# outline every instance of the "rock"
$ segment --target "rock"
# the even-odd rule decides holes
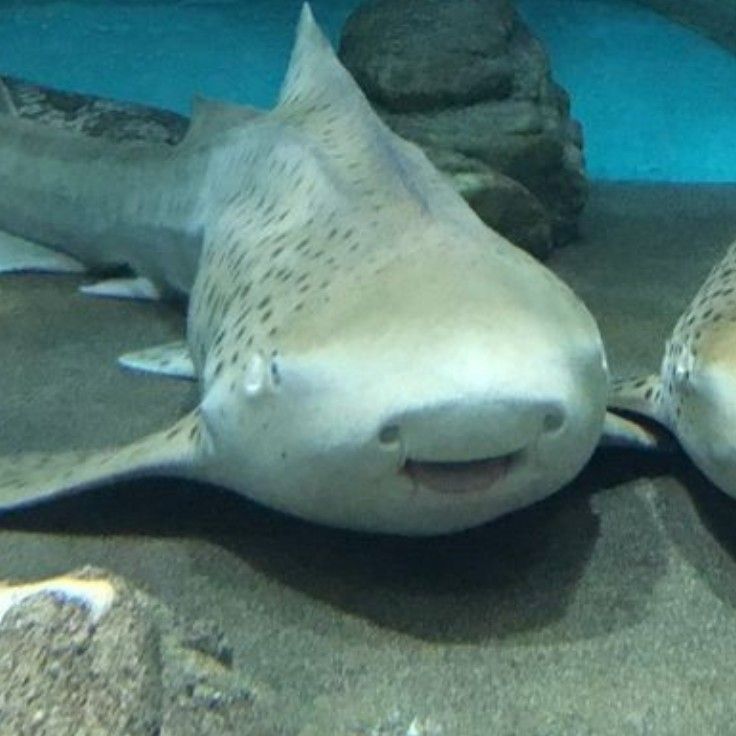
[[[504,174],[484,161],[485,151],[493,149],[499,157],[508,157],[512,169],[516,157],[503,147],[509,136],[500,141],[488,127],[473,131],[473,118],[464,107],[455,107],[438,112],[433,123],[438,132],[439,144],[427,136],[419,115],[397,121],[395,126],[407,128],[406,137],[423,138],[425,151],[438,168],[449,175],[451,181],[486,223],[516,244],[541,258],[550,253],[555,225],[559,234],[561,227],[550,209],[517,178]],[[47,124],[116,141],[159,141],[174,145],[182,139],[189,125],[188,118],[168,111],[148,106],[110,100],[98,96],[67,92],[6,76],[3,80],[20,115]],[[494,125],[506,131],[523,130],[531,118],[539,116],[532,104],[501,108],[495,111]],[[544,151],[537,150],[536,159],[529,159],[529,174],[534,161],[543,178],[548,167]],[[472,133],[463,139],[462,131],[468,126]],[[561,188],[568,182],[564,176],[559,179]],[[464,143],[470,153],[460,152]],[[573,147],[572,154],[579,155],[579,149]],[[524,150],[514,155],[523,157]],[[570,220],[575,223],[576,211]]]
[[[259,692],[232,668],[233,652],[216,626],[210,622],[181,623],[168,608],[121,579],[97,569],[86,568],[66,576],[28,585],[6,586],[0,592],[0,733],[18,736],[91,736],[98,733],[107,736],[192,736],[269,733],[259,711]]]
[[[388,111],[403,113],[442,109],[454,105],[468,105],[490,99],[506,99],[512,92],[514,70],[506,49],[517,21],[511,3],[451,2],[393,2],[366,2],[350,16],[344,28],[340,49],[341,58],[369,97]]]
[[[381,116],[396,132],[420,145],[439,169],[449,174],[462,193],[473,192],[469,200],[486,223],[513,241],[540,254],[577,236],[577,221],[587,195],[580,125],[570,118],[568,96],[552,79],[547,54],[523,23],[508,0],[369,0],[352,14],[345,25],[340,45],[340,58],[365,91]],[[497,197],[511,204],[509,179],[517,184],[522,204],[506,207]],[[462,188],[470,175],[474,186]],[[529,233],[522,243],[518,233]]]
[[[732,0],[636,0],[641,4],[649,7],[674,21],[691,28],[720,44],[732,52],[736,52],[736,3]]]
[[[428,152],[438,168],[447,173],[455,189],[462,195],[481,218],[495,230],[520,247],[541,259],[549,255],[552,245],[552,222],[549,212],[533,194],[517,181],[494,170],[480,165],[471,160],[443,149]]]
[[[133,103],[115,101],[93,95],[73,93],[33,84],[13,77],[2,77],[19,114],[24,117],[48,124],[81,132],[91,136],[103,136],[112,140],[123,141],[139,140],[158,141],[174,144],[181,140],[188,127],[188,118],[169,111]]]

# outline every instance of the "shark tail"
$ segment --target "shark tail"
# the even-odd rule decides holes
[[[0,458],[0,511],[22,508],[45,500],[72,494],[90,487],[149,474],[185,475],[195,462],[200,428],[198,412],[194,411],[186,416],[171,427],[121,447],[83,452],[65,452],[56,454],[36,453]]]

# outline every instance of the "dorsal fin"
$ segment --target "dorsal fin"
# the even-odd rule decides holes
[[[352,109],[359,114],[366,108],[371,109],[365,96],[347,70],[343,67],[329,41],[317,25],[308,2],[304,3],[297,28],[296,37],[289,64],[281,89],[278,103],[279,107],[295,104],[308,106],[328,103],[332,106],[339,105],[344,109]]]
[[[18,114],[17,109],[13,101],[9,91],[4,81],[0,77],[0,114],[7,114],[17,116]]]
[[[224,101],[215,100],[196,94],[192,101],[192,114],[189,127],[184,140],[198,137],[202,135],[211,135],[225,132],[231,129],[250,122],[264,114],[262,110],[252,107]]]
[[[380,196],[388,203],[410,199],[425,212],[441,213],[444,218],[456,216],[468,225],[469,207],[428,160],[419,147],[395,134],[381,119],[357,83],[340,61],[330,43],[315,22],[309,4],[305,3],[302,9],[293,50],[278,102],[272,113],[275,119],[297,119],[300,130],[311,135],[342,164],[343,169],[360,171],[359,179],[370,176],[381,179]]]

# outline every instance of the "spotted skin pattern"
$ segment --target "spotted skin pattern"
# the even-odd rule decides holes
[[[243,116],[226,109],[227,125],[219,116],[218,144],[209,150],[195,193],[203,241],[187,316],[187,357],[179,344],[142,352],[129,358],[180,375],[191,373],[199,382],[200,406],[173,427],[124,448],[62,457],[0,460],[0,508],[8,508],[122,478],[163,473],[219,484],[270,506],[310,520],[355,529],[406,534],[446,533],[474,526],[546,497],[574,476],[592,453],[603,425],[607,379],[602,345],[596,323],[577,297],[546,268],[487,228],[417,147],[392,133],[373,111],[304,6],[292,58],[277,107],[267,113]]]
[[[667,342],[659,375],[613,383],[609,406],[640,413],[658,421],[675,435],[687,453],[712,481],[732,496],[736,494],[736,242],[729,246],[723,257],[712,269],[686,310],[679,318]]]

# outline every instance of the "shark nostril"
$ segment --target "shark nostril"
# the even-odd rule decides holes
[[[559,408],[555,408],[550,410],[545,414],[542,425],[544,433],[552,433],[558,431],[563,426],[565,417],[563,410]]]
[[[380,431],[378,436],[381,444],[385,446],[394,446],[399,443],[400,435],[399,426],[391,424],[383,427]]]

